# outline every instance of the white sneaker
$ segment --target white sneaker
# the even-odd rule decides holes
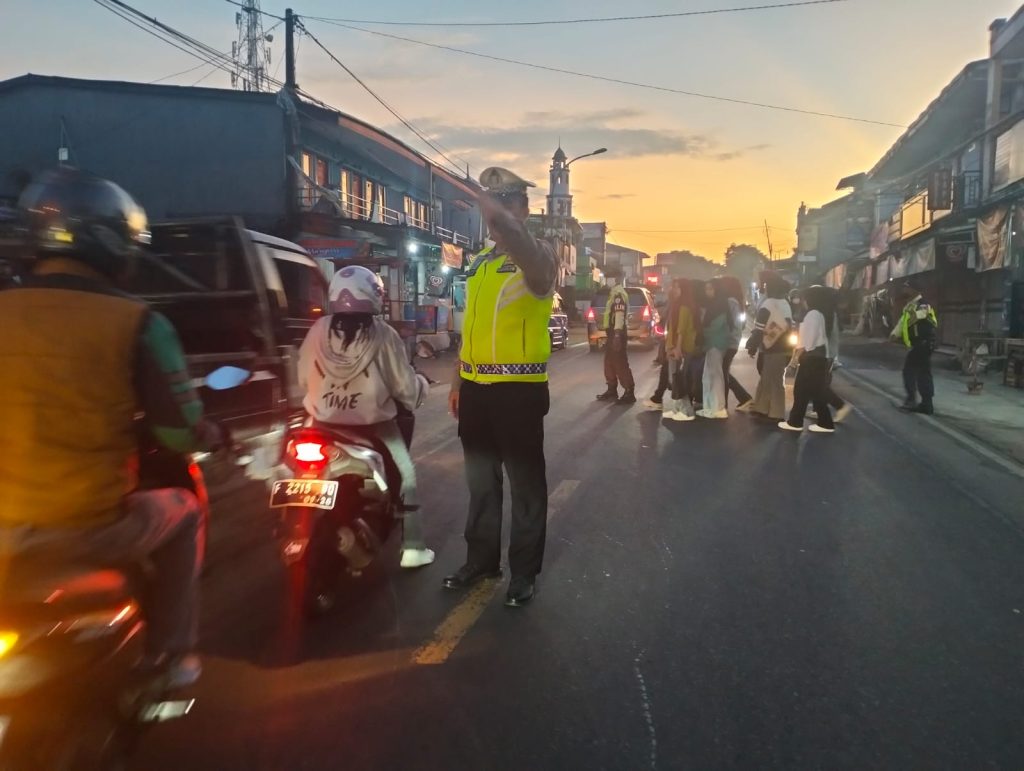
[[[663,412],[662,416],[664,420],[671,420],[675,418],[677,412],[673,410],[667,410]]]
[[[652,399],[648,398],[643,403],[643,405],[646,409],[654,411],[663,411],[663,403],[656,402]]]
[[[834,429],[830,428],[826,428],[821,426],[817,424],[813,424],[808,428],[812,432],[818,433],[829,434],[834,433]]]
[[[435,561],[435,552],[427,547],[422,549],[402,549],[401,567],[410,569],[417,568],[428,565]]]
[[[753,400],[749,400],[736,407],[736,412],[751,412],[754,404]]]
[[[833,420],[838,423],[842,422],[849,416],[852,411],[852,407],[849,403],[844,403],[844,405],[838,409]]]
[[[791,425],[788,421],[785,420],[778,423],[778,427],[785,430],[796,432],[802,432],[804,428]]]
[[[677,422],[687,422],[695,420],[695,416],[680,411],[673,414],[671,419]]]

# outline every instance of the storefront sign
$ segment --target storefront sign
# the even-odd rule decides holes
[[[369,259],[372,255],[372,245],[368,242],[355,240],[323,238],[303,238],[298,242],[314,257],[332,260],[348,260]]]

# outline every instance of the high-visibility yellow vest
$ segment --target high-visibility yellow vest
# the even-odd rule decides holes
[[[622,299],[625,307],[624,315],[628,317],[629,305],[629,298],[628,291],[621,285],[617,285],[611,289],[604,313],[603,320],[605,330],[611,328],[613,320],[612,315],[614,303],[618,299]]]
[[[492,246],[479,254],[467,274],[467,303],[464,318],[461,353],[462,379],[482,383],[519,382],[544,382],[548,381],[547,366],[551,351],[548,327],[552,306],[552,297],[537,297],[527,286],[522,270],[506,255],[495,255]]]

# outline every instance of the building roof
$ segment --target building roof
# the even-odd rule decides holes
[[[250,92],[219,88],[140,83],[128,81],[112,81],[29,74],[6,80],[0,81],[0,94],[27,87],[53,87],[138,94],[158,94],[162,96],[189,98],[229,99],[242,102],[276,104],[279,96],[277,92]],[[437,172],[448,181],[472,195],[480,188],[475,181],[457,176],[448,172],[404,142],[367,122],[322,104],[299,98],[301,109],[310,117],[324,119],[374,140],[422,164],[431,163]]]
[[[947,85],[939,95],[901,136],[867,175],[872,181],[881,181],[895,179],[914,172],[936,160],[984,128],[988,83],[989,60],[979,60],[969,64]]]
[[[553,156],[553,161],[558,162],[563,162],[567,160],[567,156],[564,152],[562,148],[559,146]]]

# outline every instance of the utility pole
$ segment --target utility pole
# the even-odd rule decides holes
[[[286,40],[285,65],[285,88],[293,92],[297,90],[295,66],[294,34],[296,17],[293,13],[292,9],[288,8],[285,13]]]
[[[769,258],[770,262],[774,262],[774,252],[770,234],[770,229],[766,219],[765,218],[764,224],[769,253]]]

